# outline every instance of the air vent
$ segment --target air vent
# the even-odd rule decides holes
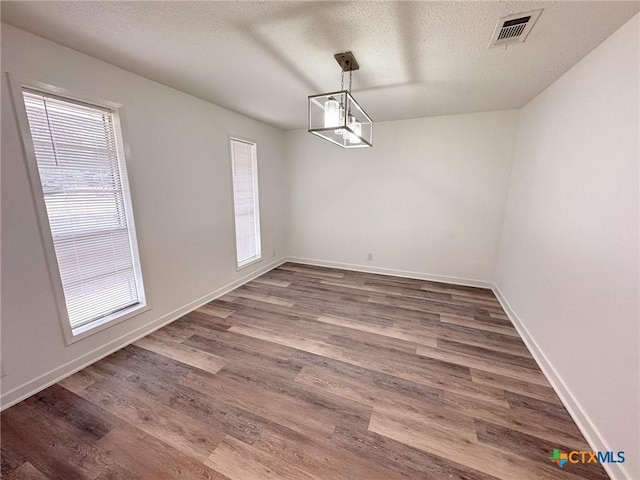
[[[493,33],[489,48],[516,44],[524,42],[536,22],[543,9],[505,16],[499,19]]]

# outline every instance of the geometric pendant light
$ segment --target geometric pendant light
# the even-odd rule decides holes
[[[342,70],[341,75],[342,82],[340,91],[308,96],[309,132],[344,148],[361,148],[372,147],[372,120],[351,95],[351,88],[352,72],[359,70],[359,66],[351,51],[334,55]],[[349,88],[344,90],[344,75],[346,71],[349,75]]]

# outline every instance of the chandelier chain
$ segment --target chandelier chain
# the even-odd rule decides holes
[[[344,90],[344,71],[342,71],[341,74],[341,91]]]

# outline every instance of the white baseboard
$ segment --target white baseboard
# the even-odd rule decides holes
[[[525,344],[573,419],[589,445],[595,451],[610,451],[609,445],[603,438],[599,431],[582,407],[565,382],[554,367],[504,296],[497,285],[493,284],[494,293]],[[610,478],[618,480],[631,479],[630,475],[623,464],[603,463],[602,465]]]
[[[329,261],[297,257],[287,257],[288,261],[295,263],[335,268],[340,269],[391,276],[423,280],[452,284],[464,286],[469,286],[490,289],[493,287],[493,283],[487,281],[431,274],[418,272],[390,269],[365,265],[353,264]]]
[[[100,347],[37,378],[2,394],[0,398],[0,411],[10,407],[143,337],[211,301],[224,295],[229,292],[288,261],[296,263],[370,273],[492,289],[501,305],[544,374],[552,386],[592,449],[602,451],[610,451],[609,447],[596,427],[518,316],[495,283],[479,280],[444,276],[415,272],[297,257],[287,257],[278,260],[185,305]],[[612,479],[632,479],[624,465],[605,463],[603,467]]]
[[[3,392],[0,398],[0,411],[10,407],[88,366],[105,357],[117,351],[194,310],[205,304],[210,302],[286,262],[286,258],[282,258],[214,291],[164,315],[112,341],[46,373],[35,379],[27,382],[7,392]]]

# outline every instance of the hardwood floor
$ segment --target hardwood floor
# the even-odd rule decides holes
[[[245,480],[294,479],[389,480],[400,479],[608,479],[600,465],[567,464],[561,469],[548,459],[553,450],[591,450],[489,290],[287,263],[11,408],[2,413],[2,477],[8,479],[222,479]]]

